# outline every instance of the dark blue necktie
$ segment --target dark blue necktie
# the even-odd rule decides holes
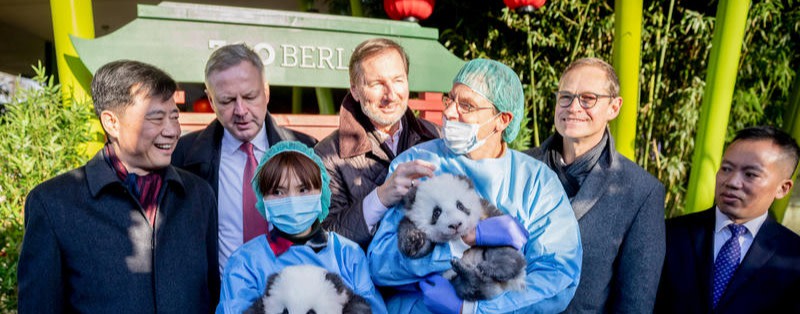
[[[713,292],[713,307],[716,308],[718,301],[723,294],[732,276],[739,264],[741,253],[741,248],[738,238],[743,235],[747,230],[743,225],[729,224],[728,227],[732,235],[722,246],[716,258],[714,265]]]

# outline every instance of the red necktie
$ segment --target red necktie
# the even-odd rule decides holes
[[[253,152],[253,146],[250,142],[246,142],[241,145],[239,149],[243,151],[247,154],[247,158],[243,176],[242,196],[243,230],[243,244],[253,238],[266,233],[267,229],[267,222],[256,209],[256,196],[253,190],[251,182],[258,164]]]

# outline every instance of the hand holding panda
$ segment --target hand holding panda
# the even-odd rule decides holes
[[[459,297],[465,300],[472,301],[492,298],[506,290],[516,289],[521,290],[525,288],[525,268],[527,264],[523,256],[517,249],[527,241],[527,232],[516,220],[502,212],[478,195],[471,180],[467,177],[444,174],[425,180],[411,189],[405,198],[405,216],[398,225],[398,245],[401,252],[408,257],[417,258],[428,255],[437,243],[445,243],[464,236],[477,229],[477,245],[464,252],[461,259],[454,258],[451,263],[454,267],[443,274],[453,285]],[[513,227],[511,231],[497,231]],[[477,225],[487,223],[483,229]]]
[[[275,313],[298,314],[314,313],[321,314],[325,313],[334,314],[367,314],[372,313],[369,303],[362,297],[354,293],[337,274],[331,273],[320,267],[309,265],[297,265],[287,267],[269,277],[264,295],[258,299],[244,314],[262,314]]]

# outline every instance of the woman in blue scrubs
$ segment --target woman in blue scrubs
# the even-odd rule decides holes
[[[330,202],[329,178],[321,160],[312,149],[299,142],[284,141],[273,145],[262,158],[253,181],[253,188],[258,198],[257,209],[270,223],[271,229],[267,234],[254,238],[242,246],[230,256],[223,274],[221,295],[217,313],[241,313],[252,305],[265,291],[268,277],[287,266],[304,264],[318,266],[341,276],[343,280],[354,292],[367,300],[374,313],[387,313],[381,296],[377,292],[371,280],[365,255],[357,244],[333,232],[324,232],[319,224],[327,215]]]

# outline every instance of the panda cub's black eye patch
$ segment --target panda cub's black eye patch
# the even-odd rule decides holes
[[[460,201],[457,201],[456,205],[457,209],[458,209],[467,214],[468,216],[470,213],[469,209],[464,206]]]
[[[438,205],[434,207],[431,219],[431,224],[436,224],[442,212],[442,209]]]

